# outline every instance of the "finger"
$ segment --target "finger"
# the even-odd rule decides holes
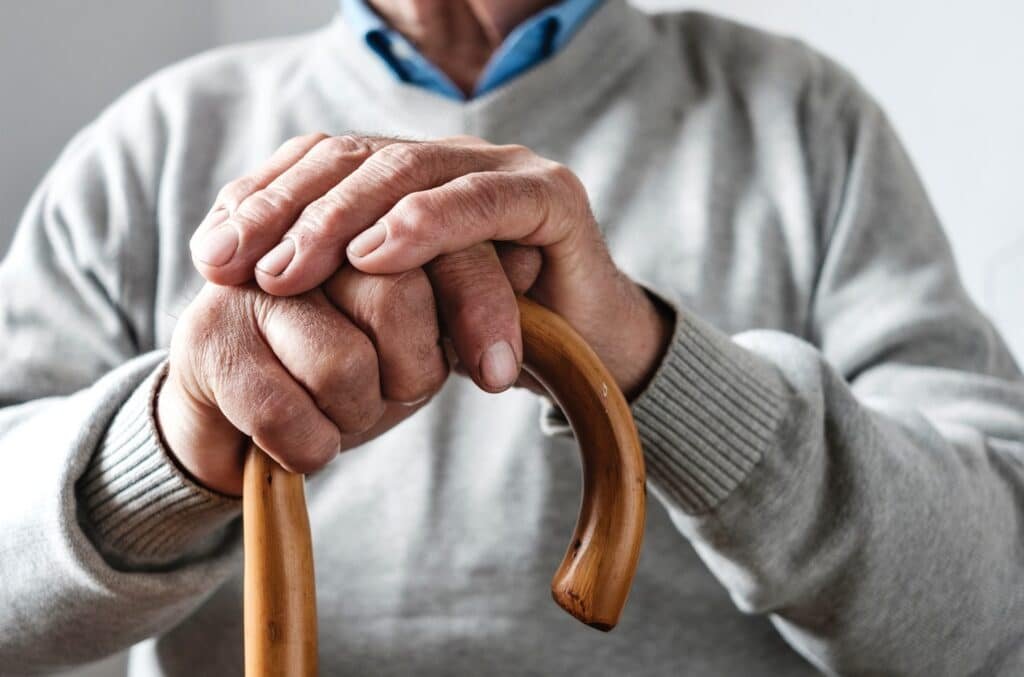
[[[499,392],[513,385],[519,375],[523,352],[518,308],[513,291],[490,242],[485,242],[456,253],[441,256],[426,267],[434,289],[446,333],[450,337],[459,362],[478,386],[490,392]]]
[[[338,269],[345,259],[350,240],[376,222],[408,194],[440,186],[463,174],[504,167],[521,159],[524,151],[516,147],[410,142],[393,142],[382,147],[335,187],[304,210],[279,246],[290,259],[290,264],[282,269],[277,266],[258,266],[256,278],[261,287],[271,294],[284,295],[296,294],[319,285]]]
[[[248,196],[266,186],[305,155],[310,149],[328,135],[321,133],[316,133],[290,139],[280,146],[269,159],[253,172],[228,183],[220,190],[210,211],[199,225],[190,242],[194,261],[205,266],[216,265],[233,255],[238,243],[232,232],[219,228]],[[214,230],[218,233],[217,237],[210,237]]]
[[[515,387],[527,389],[539,395],[548,395],[547,391],[524,367],[520,372],[519,377],[515,383]],[[459,376],[471,379],[471,375],[457,359],[454,355],[448,359],[451,365],[451,372]]]
[[[425,401],[440,389],[447,377],[448,370],[440,344],[440,334],[433,290],[425,273],[420,269],[393,276],[372,276],[346,266],[325,283],[324,290],[328,298],[350,318],[373,342],[378,356],[382,394],[385,400],[413,406]]]
[[[294,472],[307,473],[322,467],[338,453],[341,435],[335,424],[324,415],[310,396],[284,367],[258,332],[253,330],[255,320],[254,295],[224,294],[223,289],[210,285],[203,292],[214,296],[209,302],[194,305],[189,323],[193,328],[194,354],[204,383],[208,384],[212,401],[233,427],[250,437],[286,468]]]
[[[455,252],[491,239],[545,247],[545,265],[578,263],[577,241],[581,233],[579,224],[593,221],[582,187],[575,185],[576,179],[552,163],[543,171],[502,172],[488,171],[463,175],[439,187],[406,196],[376,224],[350,243],[347,253],[352,264],[363,271],[377,274],[401,272],[423,264],[441,254]]]
[[[469,135],[452,135],[454,136],[443,137],[436,140],[436,142],[445,144],[469,146],[482,146],[493,145],[480,137]]]
[[[504,272],[515,294],[524,294],[531,288],[539,276],[543,262],[543,256],[538,248],[506,242],[494,242],[494,246]]]
[[[238,284],[252,279],[257,261],[267,272],[275,273],[287,266],[294,249],[289,240],[280,240],[305,207],[322,196],[365,161],[375,149],[389,141],[357,136],[334,136],[320,139],[275,178],[244,197],[220,224],[208,229],[199,239],[194,239],[194,257],[197,268],[210,280],[219,284]],[[226,240],[234,243],[233,251],[216,251],[220,256],[210,257],[210,242],[217,247]],[[281,242],[272,256],[266,254]]]
[[[537,248],[518,245],[505,242],[493,242],[503,270],[513,290],[517,295],[526,293],[533,285],[539,275],[542,264],[542,254]],[[524,388],[541,395],[547,395],[547,391],[528,371],[522,369],[515,384],[516,387]],[[453,348],[449,360],[452,365],[452,371],[462,376],[471,378],[470,374],[458,361]],[[445,344],[451,344],[446,339]]]
[[[308,393],[318,407],[337,427],[342,434],[358,434],[370,429],[384,412],[376,350],[367,336],[329,302],[322,292],[318,290],[297,297],[279,298],[262,296],[257,321],[263,336],[283,366]]]

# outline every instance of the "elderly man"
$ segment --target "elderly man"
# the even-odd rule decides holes
[[[841,69],[802,45],[702,14],[645,15],[621,1],[350,0],[332,25],[310,35],[219,50],[159,73],[124,96],[72,142],[30,203],[0,275],[0,501],[0,673],[32,671],[94,659],[132,645],[131,675],[225,675],[241,671],[240,467],[250,435],[286,467],[308,473],[324,674],[875,674],[1018,674],[1023,670],[1024,384],[1001,339],[964,294],[932,207],[879,107]],[[574,444],[559,413],[524,378],[515,292],[523,292],[564,316],[595,348],[630,401],[646,456],[652,501],[639,571],[621,626],[607,635],[578,624],[549,602],[547,584],[575,515],[579,486]]]

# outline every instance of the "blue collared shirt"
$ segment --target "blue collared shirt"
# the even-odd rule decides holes
[[[562,0],[540,11],[515,28],[490,58],[475,87],[471,97],[476,97],[497,88],[547,59],[565,46],[602,0]],[[341,0],[342,10],[346,22],[381,58],[399,80],[416,85],[454,99],[465,100],[465,95],[443,72],[428,60],[407,40],[397,31],[393,29],[363,0]]]

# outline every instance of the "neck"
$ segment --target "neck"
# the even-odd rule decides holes
[[[471,93],[489,59],[505,38],[517,25],[544,7],[553,4],[552,0],[369,0],[372,8],[395,29],[401,33],[428,59],[438,67],[466,94]]]

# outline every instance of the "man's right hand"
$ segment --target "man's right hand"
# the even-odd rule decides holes
[[[378,435],[409,416],[443,385],[449,370],[440,343],[433,289],[423,270],[396,276],[369,276],[348,267],[341,270],[321,288],[296,297],[273,297],[254,287],[226,287],[207,284],[180,319],[172,339],[168,374],[158,396],[157,417],[164,440],[181,465],[203,485],[225,494],[240,495],[245,451],[249,436],[287,469],[305,474],[320,469],[340,452]]]

